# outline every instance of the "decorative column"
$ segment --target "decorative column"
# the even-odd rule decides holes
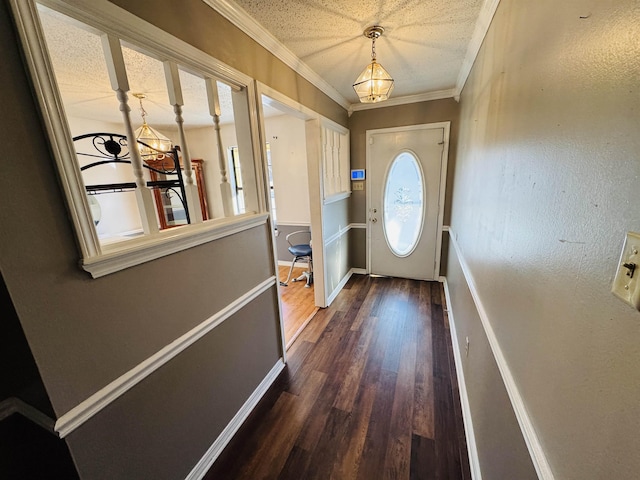
[[[227,166],[222,143],[220,127],[220,118],[221,112],[216,82],[213,78],[205,78],[208,101],[210,114],[213,120],[216,136],[219,165],[221,179],[220,188],[224,213],[225,217],[229,217],[234,216],[233,201],[231,186],[228,180]]]
[[[164,61],[164,67],[165,75],[170,103],[174,109],[176,123],[178,127],[180,142],[180,151],[182,155],[185,177],[185,188],[186,200],[190,216],[190,223],[203,223],[203,216],[200,204],[198,189],[194,181],[191,159],[184,130],[184,120],[182,116],[182,107],[184,104],[182,93],[178,68],[176,63],[171,61]]]
[[[112,88],[115,92],[119,101],[126,133],[136,185],[135,193],[143,230],[145,234],[158,233],[158,225],[156,219],[155,206],[152,193],[146,185],[142,161],[130,117],[130,110],[127,94],[129,87],[126,70],[119,39],[106,34],[101,37],[108,72]]]

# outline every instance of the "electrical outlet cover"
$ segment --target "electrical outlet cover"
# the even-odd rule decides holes
[[[612,292],[619,298],[636,309],[640,310],[640,244],[640,234],[628,231],[612,286]],[[624,266],[624,264],[637,266],[634,270]]]

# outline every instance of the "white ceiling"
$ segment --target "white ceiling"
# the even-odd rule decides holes
[[[483,6],[484,0],[226,0],[220,1],[204,0],[218,9],[222,3],[232,9],[239,7],[249,15],[331,86],[349,103],[358,104],[358,99],[352,88],[352,83],[370,60],[371,52],[371,41],[362,35],[367,26],[380,25],[385,28],[384,34],[376,43],[377,59],[395,79],[393,97],[404,97],[451,90],[455,88]]]
[[[370,59],[372,42],[361,34],[366,27],[376,24],[385,27],[385,33],[376,43],[377,59],[396,80],[391,100],[376,106],[427,96],[441,98],[455,95],[465,68],[469,68],[486,30],[488,5],[497,5],[497,0],[236,0],[202,0],[224,15],[343,106],[355,109],[361,107],[351,85]],[[110,85],[98,32],[48,8],[38,6],[58,84],[68,114],[80,118],[99,118],[107,122],[122,123],[118,102]],[[132,93],[145,93],[144,107],[150,124],[156,126],[175,126],[173,109],[169,105],[162,63],[152,55],[124,45],[123,52]],[[181,70],[180,74],[185,104],[184,109],[185,125],[198,126],[211,125],[203,78]],[[223,122],[232,121],[231,91],[226,85],[219,83]],[[138,100],[129,96],[134,124],[139,123]],[[266,107],[267,116],[281,113]]]
[[[38,4],[38,9],[55,75],[67,115],[82,119],[99,119],[104,123],[122,124],[122,117],[118,101],[110,83],[99,32],[66,16]],[[128,102],[131,109],[131,117],[134,125],[141,123],[140,102],[132,94],[143,93],[146,97],[143,102],[149,124],[155,127],[176,129],[175,114],[169,102],[163,64],[152,55],[124,43],[122,49],[130,90]],[[212,126],[212,118],[209,111],[205,83],[203,78],[181,69],[179,73],[184,102],[183,117],[187,127]],[[233,123],[233,113],[231,89],[227,84],[217,82],[221,111],[221,123]],[[272,109],[265,108],[265,115],[282,114]]]

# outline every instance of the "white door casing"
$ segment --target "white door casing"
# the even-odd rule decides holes
[[[450,122],[420,125],[367,131],[367,208],[368,246],[367,271],[372,274],[427,280],[438,280],[439,272],[445,187]],[[394,253],[389,242],[390,236],[385,231],[385,222],[390,219],[389,211],[385,216],[384,207],[384,196],[389,172],[393,163],[404,152],[406,158],[416,158],[422,178],[422,193],[423,205],[418,237],[414,247],[407,247],[407,251]],[[420,211],[416,208],[408,207],[412,215]]]

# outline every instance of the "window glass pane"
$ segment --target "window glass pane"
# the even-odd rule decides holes
[[[411,153],[403,152],[395,158],[390,167],[386,178],[384,194],[383,225],[386,239],[391,250],[396,256],[407,256],[414,250],[419,240],[422,228],[424,206],[423,183],[421,168],[416,159]]]
[[[125,240],[142,234],[142,228],[135,195],[135,180],[131,165],[120,163],[99,163],[105,160],[114,158],[107,154],[101,144],[111,139],[107,136],[94,136],[95,132],[91,128],[89,136],[75,141],[74,146],[82,173],[82,178],[89,196],[89,202],[95,227],[102,245]],[[125,137],[114,134],[112,140],[122,146],[122,156],[128,157],[128,151]]]
[[[179,70],[180,81],[184,104],[182,111],[187,133],[192,130],[199,128],[209,128],[213,126],[213,120],[209,110],[206,88],[205,79],[198,75],[191,73],[181,66]]]
[[[38,10],[55,76],[71,133],[73,137],[91,133],[106,132],[123,135],[125,131],[117,97],[111,87],[99,32],[92,28],[68,17],[38,4]],[[96,230],[102,245],[128,239],[142,234],[141,222],[134,191],[129,189],[94,190],[90,186],[133,183],[135,179],[130,164],[114,163],[85,168],[100,159],[80,153],[98,154],[92,143],[93,139],[88,138],[75,142],[78,164],[82,171],[82,179],[90,194],[89,202]]]
[[[198,191],[198,206],[205,221],[212,218],[209,206],[221,201],[211,196],[211,187],[216,185],[217,180],[209,177],[213,173],[219,170],[217,155],[217,147],[213,125],[213,119],[209,111],[205,78],[189,72],[180,67],[179,75],[184,104],[182,110],[183,124],[187,145],[192,163],[192,177]]]
[[[131,117],[136,137],[154,149],[140,147],[144,166],[144,179],[154,185],[153,196],[156,209],[156,217],[160,230],[189,224],[184,188],[180,183],[184,184],[182,172],[176,165],[173,156],[160,154],[157,150],[170,152],[173,147],[180,149],[180,139],[173,108],[170,104],[163,62],[137,48],[127,44],[122,44],[122,51],[131,93],[128,99],[132,110]]]
[[[63,101],[68,122],[73,136],[96,131],[95,128],[106,125],[120,133],[124,133],[122,118],[117,98],[111,87],[100,37],[101,32],[64,15],[37,4],[39,15],[43,29],[58,88]]]
[[[155,149],[167,151],[173,146],[180,144],[173,108],[169,103],[163,63],[149,55],[124,44],[121,46],[130,89],[128,99],[131,110],[131,119],[137,138]],[[140,147],[144,160],[152,160],[158,157],[158,152]],[[140,130],[145,123],[151,129]]]
[[[221,125],[231,125],[235,123],[235,120],[233,107],[232,90],[230,86],[225,84],[221,82],[216,82],[217,86],[219,98],[220,106],[221,113],[220,120]]]
[[[229,150],[230,163],[231,167],[230,181],[232,186],[232,191],[234,199],[234,208],[235,214],[240,214],[245,213],[245,208],[243,190],[242,174],[238,146],[231,146]]]
[[[81,22],[55,11],[35,0],[35,10],[18,2],[14,6],[22,21],[17,26],[29,54],[25,58],[37,88],[42,88],[38,100],[50,131],[56,163],[65,181],[63,185],[84,259],[105,257],[105,265],[86,262],[83,268],[98,277],[106,273],[105,266],[121,270],[120,253],[154,242],[154,256],[185,248],[170,235],[158,234],[154,222],[162,229],[199,221],[201,209],[203,219],[234,216],[234,198],[239,212],[262,213],[264,206],[255,159],[254,110],[250,105],[252,98],[244,76],[210,58],[210,67],[200,68],[200,60],[190,64],[191,55],[140,38],[131,43],[119,37],[120,29],[82,15]],[[163,150],[152,152],[142,146],[129,144],[126,134],[143,127],[155,128],[159,143],[148,143]],[[192,163],[200,167],[200,173],[183,172],[188,150]],[[137,236],[144,238],[103,249],[104,244],[124,241]],[[220,81],[214,78],[216,67],[222,70]],[[196,138],[198,131],[206,131],[207,139]],[[234,160],[227,149],[236,145]],[[171,158],[172,172],[167,171],[167,157]],[[204,170],[214,175],[210,185]],[[128,148],[136,152],[142,148],[142,160]],[[185,234],[197,233],[197,229],[187,228]],[[215,224],[207,234],[219,232]],[[197,149],[206,142],[206,151]]]
[[[232,198],[235,215],[246,213],[245,197],[246,193],[242,171],[242,164],[251,162],[251,152],[243,149],[239,139],[244,135],[245,136],[250,132],[245,132],[238,128],[237,119],[234,117],[238,110],[234,108],[234,99],[238,94],[232,93],[231,87],[220,82],[217,85],[220,102],[221,114],[220,122],[221,126],[220,130],[223,149],[227,154],[226,164],[228,180],[231,186]],[[240,118],[240,125],[245,122]],[[247,157],[241,159],[241,155]],[[243,115],[242,111],[238,115]]]

